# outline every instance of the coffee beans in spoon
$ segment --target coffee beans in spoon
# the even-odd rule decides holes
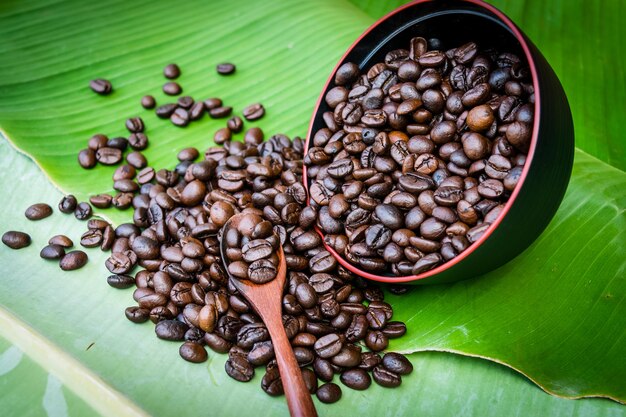
[[[323,118],[325,126],[314,133],[304,161],[310,180],[309,204],[319,212],[317,223],[326,236],[326,242],[348,261],[362,270],[381,275],[403,276],[423,273],[455,258],[481,237],[502,211],[519,180],[531,139],[534,97],[532,81],[527,65],[519,56],[503,51],[481,50],[476,43],[470,42],[448,50],[428,49],[428,42],[422,38],[413,38],[406,49],[389,50],[383,61],[361,70],[355,63],[345,63],[336,71],[334,84],[324,97],[328,109]]]
[[[257,284],[264,284],[276,278],[279,263],[278,252],[280,243],[278,236],[274,233],[272,223],[253,213],[248,213],[243,215],[237,228],[232,227],[227,230],[222,238],[227,242],[226,256],[228,260],[228,270],[233,277],[245,280],[249,280]]]

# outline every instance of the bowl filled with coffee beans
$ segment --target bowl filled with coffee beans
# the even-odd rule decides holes
[[[350,47],[331,74],[315,108],[305,147],[303,180],[308,192],[308,205],[318,213],[317,229],[328,251],[347,269],[367,279],[393,283],[443,283],[466,279],[497,268],[521,253],[540,235],[554,215],[565,193],[573,163],[574,141],[573,124],[568,102],[559,80],[540,52],[511,20],[494,7],[478,0],[417,1],[401,7],[374,24]]]

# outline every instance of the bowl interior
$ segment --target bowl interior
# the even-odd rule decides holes
[[[319,98],[310,127],[305,148],[305,153],[312,145],[312,138],[317,130],[324,127],[323,113],[331,110],[324,100],[326,93],[335,86],[334,75],[337,68],[346,62],[356,63],[362,71],[367,71],[373,64],[384,61],[384,57],[389,51],[402,48],[407,50],[410,39],[420,36],[427,39],[436,38],[440,40],[442,51],[459,46],[470,41],[476,42],[481,50],[494,49],[501,52],[510,52],[529,59],[511,28],[494,13],[475,0],[445,0],[441,1],[418,1],[400,8],[378,21],[357,40],[339,62],[330,76]],[[444,270],[457,263],[471,253],[485,239],[481,239],[451,261],[447,262],[432,270],[417,275],[398,277],[391,275],[377,275],[363,271],[350,263],[328,246],[327,248],[344,267],[363,277],[383,282],[407,282],[422,279]],[[305,169],[303,177],[307,191],[311,183]],[[501,222],[497,221],[485,235],[491,232]],[[521,188],[522,180],[516,188]],[[512,196],[507,205],[513,202]],[[318,233],[324,234],[318,229]]]

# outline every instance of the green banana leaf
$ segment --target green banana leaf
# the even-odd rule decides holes
[[[377,17],[397,5],[372,1],[354,4],[345,1],[189,2],[177,7],[166,1],[108,1],[96,3],[39,1],[3,2],[0,6],[0,51],[5,59],[0,64],[0,126],[13,144],[34,158],[44,173],[0,140],[2,192],[8,196],[0,223],[1,230],[20,228],[32,234],[35,244],[18,252],[0,248],[0,331],[10,352],[21,351],[36,364],[23,377],[43,384],[53,376],[87,404],[68,407],[79,416],[89,407],[108,415],[171,414],[249,415],[263,406],[268,415],[287,414],[282,399],[269,398],[259,390],[260,376],[247,385],[233,382],[223,372],[224,355],[212,355],[208,365],[190,365],[177,358],[177,345],[156,340],[150,325],[136,326],[123,318],[123,308],[133,302],[130,292],[110,290],[105,281],[104,254],[92,249],[87,268],[63,274],[56,265],[38,260],[38,251],[52,235],[66,230],[76,241],[85,225],[60,214],[34,224],[20,215],[29,204],[39,201],[56,202],[62,194],[52,186],[84,198],[93,193],[111,191],[112,168],[79,169],[75,157],[91,134],[124,135],[124,118],[140,114],[146,122],[151,145],[145,153],[153,167],[173,167],[177,150],[188,146],[207,147],[222,122],[208,120],[180,130],[140,108],[138,98],[151,92],[163,104],[161,68],[174,61],[184,70],[180,81],[186,93],[196,97],[219,96],[239,110],[256,100],[265,103],[268,115],[258,123],[265,131],[305,136],[312,108],[327,75],[346,47]],[[514,368],[551,393],[563,397],[603,396],[626,402],[625,277],[625,143],[619,138],[617,118],[624,113],[624,55],[614,54],[614,65],[596,65],[619,45],[619,1],[597,10],[583,5],[528,2],[495,2],[533,38],[563,80],[575,116],[578,150],[572,182],[560,211],[540,240],[515,261],[483,277],[454,285],[415,289],[405,297],[391,297],[398,317],[407,321],[410,332],[391,347],[407,352],[437,350],[487,358]],[[412,415],[419,412],[434,415],[625,415],[624,407],[605,400],[568,401],[550,397],[512,371],[492,363],[438,353],[411,354],[417,372],[407,378],[401,389],[390,391],[375,386],[366,393],[344,391],[345,398],[335,406],[321,406],[323,415],[356,413]],[[99,76],[113,80],[115,91],[110,97],[98,97],[87,89],[88,80]],[[22,410],[42,402],[40,389],[25,396],[18,385],[8,384],[9,391],[23,399]],[[218,77],[213,65],[228,60],[239,65],[236,76]],[[584,21],[602,39],[597,45],[579,29]],[[103,214],[117,222],[128,220],[130,213],[110,210]],[[553,41],[556,33],[567,42],[564,48]],[[0,358],[0,388],[5,385]],[[0,396],[2,408],[13,403]],[[53,388],[59,392],[59,382],[53,378]],[[580,64],[571,65],[570,53]]]

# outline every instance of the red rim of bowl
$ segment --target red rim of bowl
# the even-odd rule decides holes
[[[477,241],[456,257],[449,261],[444,263],[433,269],[416,275],[402,276],[380,276],[362,270],[350,263],[324,242],[324,246],[337,260],[341,265],[356,275],[375,281],[389,283],[404,283],[424,279],[440,273],[459,263],[466,258],[487,239],[500,224],[514,203],[517,197],[529,171],[535,151],[539,128],[540,112],[540,92],[538,86],[537,70],[529,47],[517,26],[503,13],[495,7],[480,0],[460,0],[464,2],[482,7],[496,16],[510,29],[524,51],[532,76],[535,98],[535,114],[531,142],[524,167],[518,183],[502,211],[496,219]],[[341,58],[331,73],[317,101],[311,120],[305,145],[304,152],[308,152],[309,142],[313,134],[313,124],[328,85],[333,82],[335,73],[348,54],[356,47],[363,38],[383,21],[398,13],[417,4],[432,2],[437,0],[416,0],[391,12],[380,19],[370,27],[352,44]],[[308,178],[305,165],[303,171],[303,182],[308,195]],[[324,240],[324,234],[316,225],[315,230]]]

